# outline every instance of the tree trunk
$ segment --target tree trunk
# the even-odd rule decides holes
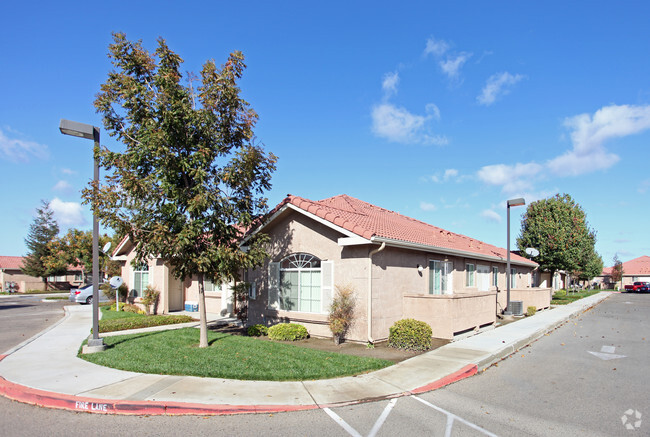
[[[204,277],[203,273],[199,273],[198,278],[199,298],[198,307],[199,305],[200,325],[200,340],[199,347],[202,348],[208,347],[207,332],[207,321],[205,303],[204,281]]]

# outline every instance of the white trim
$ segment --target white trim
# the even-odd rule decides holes
[[[365,238],[357,236],[353,236],[355,237],[349,237],[339,238],[338,241],[338,245],[343,247],[347,246],[360,245],[372,244],[373,243],[369,240]]]

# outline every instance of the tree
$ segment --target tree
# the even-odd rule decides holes
[[[28,235],[24,242],[29,250],[29,252],[23,260],[23,266],[21,269],[24,274],[36,277],[41,277],[45,283],[45,290],[48,291],[48,276],[65,274],[67,270],[67,265],[62,265],[48,266],[45,261],[51,254],[48,244],[55,239],[59,232],[59,227],[49,206],[49,202],[42,200],[40,208],[37,208],[37,214],[29,228]]]
[[[569,272],[585,272],[589,263],[594,262],[597,255],[595,251],[596,233],[589,228],[584,210],[567,194],[557,195],[553,197],[533,202],[529,205],[522,219],[521,232],[517,240],[518,249],[523,253],[525,248],[532,247],[538,249],[540,253],[535,259],[541,270],[548,271],[552,278],[557,270],[563,270]]]
[[[95,101],[95,107],[102,116],[105,129],[125,145],[124,153],[112,152],[103,147],[96,153],[107,172],[106,181],[99,189],[97,197],[93,199],[91,188],[84,190],[85,203],[91,203],[101,222],[124,235],[129,235],[135,246],[137,264],[155,256],[170,264],[174,275],[180,279],[197,276],[199,285],[200,347],[207,347],[207,329],[205,317],[204,277],[218,283],[232,280],[235,271],[260,265],[264,258],[264,235],[258,235],[251,239],[246,252],[239,247],[240,238],[256,217],[267,210],[267,200],[261,195],[270,188],[270,180],[277,158],[255,143],[253,129],[258,116],[242,98],[237,83],[246,68],[242,52],[232,52],[224,65],[218,68],[213,60],[203,64],[198,87],[183,85],[179,68],[183,60],[170,49],[161,37],[153,55],[146,51],[140,42],[129,42],[123,33],[113,34],[114,41],[109,47],[109,56],[115,69],[110,73]]]
[[[619,259],[617,254],[616,253],[613,259],[614,265],[612,268],[611,275],[611,279],[614,284],[620,281],[621,281],[621,288],[622,286],[622,280],[624,273],[623,264]]]
[[[44,258],[44,263],[51,269],[64,268],[68,266],[82,267],[84,275],[84,282],[86,276],[92,273],[93,262],[92,245],[92,231],[82,231],[74,228],[69,230],[63,237],[56,238],[48,243],[50,255]],[[100,273],[103,272],[111,276],[120,274],[119,262],[111,261],[109,257],[100,251]],[[105,234],[99,236],[99,248],[103,247],[108,242],[115,244],[114,239]]]

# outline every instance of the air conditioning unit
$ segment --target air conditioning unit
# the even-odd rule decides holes
[[[523,301],[510,301],[510,308],[509,308],[512,314],[516,316],[521,316],[524,314]]]

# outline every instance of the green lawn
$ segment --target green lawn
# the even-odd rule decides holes
[[[577,292],[571,292],[567,294],[566,290],[559,290],[553,294],[551,304],[556,305],[563,305],[568,304],[577,300],[599,293],[602,290],[588,290]]]
[[[119,311],[111,310],[110,304],[105,304],[100,307],[102,316],[99,322],[99,332],[109,332],[158,326],[190,322],[195,321],[192,317],[184,315],[149,315],[126,311]]]
[[[102,338],[108,347],[105,351],[80,356],[85,360],[101,365],[129,371],[157,374],[184,375],[246,380],[291,381],[323,379],[359,374],[383,368],[393,364],[389,361],[323,351],[249,337],[213,332],[208,333],[209,348],[198,348],[199,330],[195,328],[182,329]]]

